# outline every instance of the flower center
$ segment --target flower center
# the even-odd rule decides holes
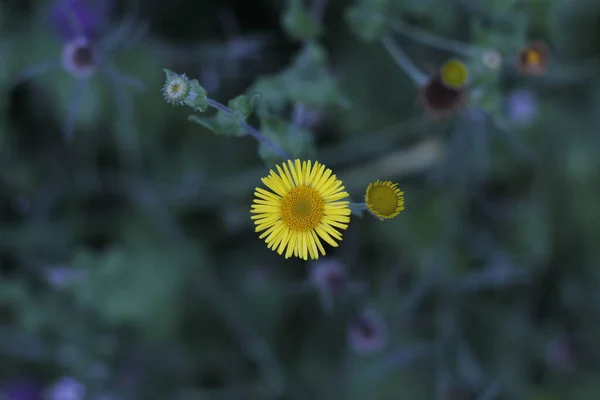
[[[453,88],[459,88],[463,86],[466,82],[468,74],[467,68],[465,64],[460,61],[456,60],[451,60],[444,64],[441,71],[441,75],[443,83]]]
[[[74,64],[82,68],[94,66],[95,60],[94,53],[93,49],[89,46],[81,46],[76,48],[74,52],[73,57]]]
[[[526,60],[527,64],[531,64],[536,65],[540,63],[541,62],[541,58],[539,53],[536,51],[531,50],[526,53]]]
[[[387,186],[376,186],[371,189],[367,200],[375,211],[384,216],[388,216],[393,215],[396,211],[398,200],[398,198],[393,189]]]
[[[280,206],[281,217],[284,223],[290,230],[298,232],[307,232],[317,227],[321,221],[324,214],[324,203],[322,197],[314,188],[305,186],[298,186],[285,195],[282,200]]]
[[[172,84],[171,88],[171,92],[176,95],[180,93],[179,92],[181,88],[181,84],[178,82],[176,82]]]

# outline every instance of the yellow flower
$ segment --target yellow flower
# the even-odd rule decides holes
[[[341,182],[332,171],[318,162],[294,160],[276,166],[277,172],[271,170],[269,176],[262,178],[262,182],[271,191],[256,187],[254,202],[251,208],[252,218],[256,225],[255,232],[263,232],[259,238],[264,239],[269,248],[281,255],[285,251],[285,259],[293,256],[305,259],[319,259],[319,252],[325,256],[325,250],[320,239],[335,247],[339,246],[337,242],[342,240],[342,235],[337,229],[347,229],[351,212],[348,201],[341,201],[349,196]]]
[[[381,220],[394,218],[400,214],[400,212],[404,210],[404,192],[397,188],[397,184],[393,183],[390,181],[383,181],[377,180],[377,181],[369,184],[366,191],[365,198],[365,203],[370,212]]]
[[[452,89],[460,89],[464,87],[467,83],[468,77],[468,68],[465,63],[457,59],[451,59],[443,64],[440,71],[441,80],[444,85]]]
[[[526,47],[520,50],[516,58],[516,65],[518,69],[522,74],[536,76],[543,75],[546,71],[549,58],[549,50],[546,44],[540,41],[534,41]]]

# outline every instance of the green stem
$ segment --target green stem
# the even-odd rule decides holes
[[[368,210],[368,208],[366,204],[362,202],[350,202],[350,207],[352,214],[362,217],[364,211]]]
[[[397,45],[391,36],[387,35],[381,39],[382,44],[393,59],[405,72],[417,87],[421,87],[425,85],[429,79],[427,75],[417,68],[417,67],[404,51]]]
[[[250,125],[246,122],[242,120],[238,120],[239,125],[245,129],[248,133],[258,141],[264,143],[274,152],[280,156],[284,160],[290,159],[290,156],[279,146],[272,141],[267,138],[258,130]],[[222,104],[215,100],[208,98],[208,105],[219,111],[221,111],[233,116],[236,114],[228,107]]]
[[[421,29],[409,25],[400,21],[395,21],[391,23],[392,29],[420,43],[468,57],[477,56],[486,51],[486,49],[478,47],[454,40],[445,38]]]

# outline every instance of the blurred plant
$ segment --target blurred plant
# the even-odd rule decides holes
[[[389,339],[389,335],[387,323],[377,311],[373,309],[366,309],[359,313],[354,320],[352,320],[348,329],[348,342],[352,350],[363,355],[371,355],[380,351],[388,345]]]
[[[526,75],[538,76],[546,73],[547,66],[549,59],[549,51],[547,46],[544,42],[536,41],[531,43],[531,44],[520,50],[515,60],[516,66],[520,72]]]
[[[133,106],[127,90],[131,88],[142,91],[146,88],[136,77],[121,73],[115,66],[113,55],[119,50],[129,50],[140,41],[145,33],[146,26],[135,27],[131,18],[123,20],[120,24],[112,27],[103,37],[99,37],[100,32],[107,28],[102,25],[108,20],[109,2],[100,7],[92,6],[89,0],[55,0],[52,13],[54,27],[63,41],[60,61],[48,61],[29,66],[20,73],[15,82],[17,84],[44,75],[53,70],[62,68],[76,80],[76,87],[72,94],[68,106],[68,113],[64,120],[63,135],[67,141],[72,141],[83,95],[93,94],[91,80],[98,72],[108,79],[117,108],[131,124]],[[139,156],[139,150],[132,136],[133,132],[129,132],[131,136],[118,142],[129,146],[122,151]]]
[[[39,383],[34,380],[25,378],[22,378],[17,380],[7,382],[2,384],[0,388],[0,398],[7,400],[42,400],[42,388]]]
[[[53,384],[48,390],[47,394],[47,398],[51,400],[83,400],[86,395],[86,389],[84,385],[80,382],[73,378],[69,377],[63,377]]]

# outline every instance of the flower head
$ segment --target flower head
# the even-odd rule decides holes
[[[381,220],[394,218],[400,214],[400,212],[404,210],[404,192],[397,188],[397,184],[390,181],[382,181],[378,180],[369,184],[366,190],[365,199],[365,203],[369,211],[374,215]]]
[[[63,47],[61,60],[62,62],[63,68],[77,78],[83,78],[91,76],[95,72],[98,62],[98,56],[96,50],[88,40],[84,37],[79,37],[66,43]]]
[[[539,75],[543,75],[546,71],[549,58],[549,52],[546,44],[540,41],[535,41],[521,50],[518,54],[516,60],[516,66],[522,74],[537,76]]]
[[[251,207],[252,218],[256,226],[256,232],[263,232],[259,239],[264,239],[269,248],[281,255],[285,251],[285,259],[293,256],[305,259],[319,259],[319,252],[325,256],[325,250],[320,239],[335,247],[339,246],[337,242],[342,240],[342,235],[337,229],[347,229],[351,212],[348,201],[343,200],[349,196],[341,182],[332,171],[318,162],[294,160],[276,166],[277,172],[271,170],[269,175],[261,180],[269,190],[256,188],[254,201]]]
[[[382,316],[376,310],[368,309],[360,313],[350,325],[348,329],[348,341],[350,346],[356,353],[363,354],[370,354],[378,352],[387,345],[389,338],[388,327]]]
[[[441,117],[452,113],[458,108],[463,105],[466,100],[464,87],[459,89],[449,87],[444,84],[440,72],[434,74],[424,86],[420,90],[419,100],[426,113],[433,119],[437,119]]]
[[[35,380],[28,378],[22,378],[17,380],[6,382],[0,389],[0,393],[4,396],[3,398],[10,400],[41,400],[43,391],[41,385]]]
[[[465,63],[460,60],[456,59],[451,59],[443,64],[440,70],[440,79],[442,84],[447,87],[453,89],[460,89],[464,87],[467,83],[468,77],[468,68]]]
[[[498,51],[494,50],[486,50],[482,55],[481,61],[488,69],[495,70],[499,69],[502,64],[502,57]]]
[[[317,289],[324,292],[330,292],[338,295],[343,289],[347,281],[347,277],[344,264],[339,259],[323,259],[315,262],[310,273],[310,279]]]
[[[506,109],[507,116],[509,120],[517,125],[524,126],[528,125],[535,121],[538,113],[538,100],[535,94],[529,90],[525,89],[516,89],[507,96],[505,107]]]
[[[52,400],[84,400],[87,390],[85,386],[82,383],[75,379],[70,377],[63,377],[56,382],[53,386],[49,388],[49,395],[48,397]]]
[[[174,105],[182,105],[186,99],[190,94],[191,88],[190,84],[189,79],[186,74],[174,74],[172,75],[168,75],[162,89],[162,91],[165,101]]]

